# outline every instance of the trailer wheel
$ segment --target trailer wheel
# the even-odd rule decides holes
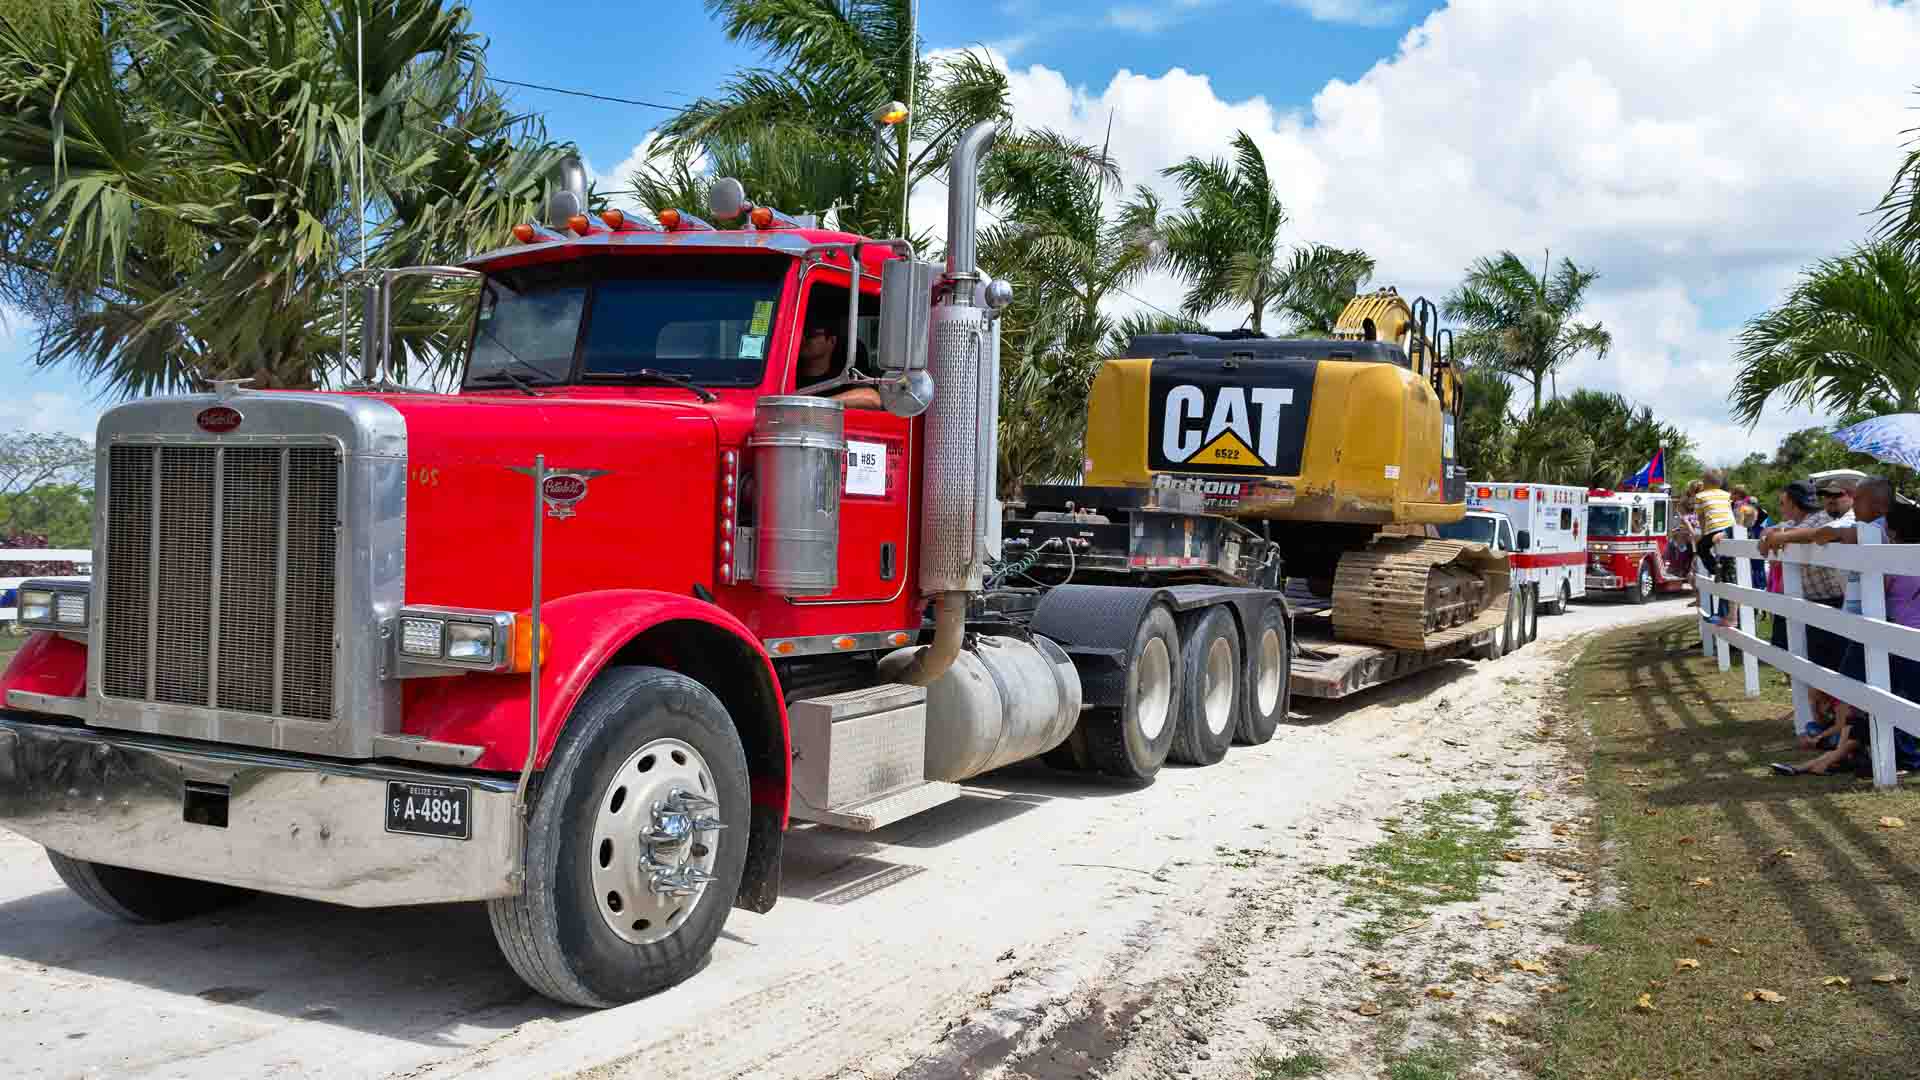
[[[1278,726],[1287,717],[1290,707],[1291,645],[1281,604],[1271,603],[1262,609],[1246,639],[1244,706],[1236,730],[1236,741],[1246,745],[1261,745],[1271,740]]]
[[[749,826],[749,781],[744,752],[731,718],[710,690],[682,674],[651,666],[612,668],[597,679],[577,703],[547,767],[528,827],[523,888],[519,895],[488,903],[494,934],[510,965],[533,989],[561,1003],[608,1008],[682,982],[704,962],[727,917],[744,872]]]
[[[171,922],[223,908],[252,898],[255,894],[250,890],[214,883],[79,860],[48,849],[47,856],[57,875],[74,893],[101,912],[124,921],[143,924]]]
[[[1655,584],[1653,568],[1651,560],[1643,560],[1639,567],[1634,583],[1630,588],[1629,597],[1634,604],[1645,604],[1653,598],[1655,591]]]
[[[1183,694],[1169,757],[1183,764],[1208,765],[1221,761],[1232,744],[1241,710],[1242,654],[1238,625],[1225,605],[1217,605],[1205,610],[1194,620],[1182,644]]]
[[[1102,773],[1130,780],[1151,780],[1168,757],[1181,713],[1183,669],[1179,636],[1171,611],[1157,603],[1149,608],[1137,628],[1127,659],[1125,700],[1121,707],[1088,712],[1082,725],[1088,758]]]

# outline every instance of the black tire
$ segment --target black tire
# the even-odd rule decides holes
[[[1189,765],[1210,765],[1224,758],[1233,741],[1243,701],[1243,652],[1237,623],[1226,605],[1216,605],[1196,614],[1182,639],[1182,700],[1169,759]]]
[[[1517,635],[1517,611],[1523,586],[1514,586],[1510,590],[1506,605],[1505,618],[1498,634],[1498,656],[1510,655],[1518,646]]]
[[[1154,604],[1139,623],[1128,654],[1125,703],[1118,708],[1097,709],[1086,714],[1082,727],[1088,758],[1103,774],[1141,782],[1152,778],[1164,763],[1173,743],[1181,709],[1183,669],[1178,631],[1172,614],[1164,605]],[[1149,668],[1148,701],[1142,702],[1142,664]],[[1158,717],[1143,716],[1144,711],[1158,711]],[[1163,671],[1165,686],[1158,685]]]
[[[1262,608],[1245,640],[1243,706],[1236,730],[1236,741],[1246,745],[1260,745],[1269,742],[1290,709],[1291,643],[1282,606],[1275,601]],[[1277,646],[1277,662],[1270,652],[1269,645]],[[1278,678],[1263,683],[1270,675]]]
[[[217,910],[251,899],[256,893],[242,888],[78,860],[48,849],[47,856],[58,876],[72,891],[101,912],[124,921],[145,924],[171,922]]]
[[[522,893],[487,904],[496,938],[511,967],[537,992],[565,1004],[593,1008],[622,1004],[672,986],[694,973],[706,958],[732,907],[745,867],[750,815],[750,783],[743,749],[730,715],[710,690],[682,674],[655,667],[632,666],[609,669],[597,678],[575,707],[543,775],[529,824]],[[646,843],[594,848],[595,824],[625,802],[626,778],[652,770],[650,744],[671,739],[693,749],[710,776],[722,830],[712,833],[712,878],[685,908],[663,921],[674,928],[661,940],[637,944],[616,933],[603,910],[637,912],[654,898],[640,894],[625,903],[603,900],[594,879],[596,855],[605,871],[607,851],[639,861]],[[691,855],[704,857],[706,844],[697,832],[687,837]],[[655,930],[648,920],[631,925],[634,932]],[[674,757],[680,768],[691,768],[683,756]],[[693,793],[697,780],[678,789]]]
[[[1569,609],[1571,597],[1570,584],[1563,580],[1554,599],[1545,603],[1541,613],[1557,616],[1565,614]]]
[[[1525,642],[1530,644],[1537,640],[1539,627],[1540,586],[1537,582],[1529,586],[1525,600]]]
[[[1633,604],[1645,604],[1651,600],[1656,590],[1651,561],[1643,560],[1638,569],[1634,583],[1628,588],[1628,597]]]

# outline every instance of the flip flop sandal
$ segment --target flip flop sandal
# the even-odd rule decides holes
[[[1774,775],[1791,777],[1810,774],[1793,765],[1775,762],[1770,767]]]

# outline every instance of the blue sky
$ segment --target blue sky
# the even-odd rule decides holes
[[[1885,188],[1913,118],[1912,57],[1920,54],[1920,11],[1888,0],[1637,0],[1454,0],[1446,5],[1406,0],[929,0],[922,8],[922,35],[929,49],[986,48],[1009,72],[1016,121],[1098,143],[1109,134],[1125,183],[1168,188],[1160,170],[1189,154],[1220,155],[1236,130],[1260,143],[1292,219],[1286,238],[1366,248],[1380,263],[1376,283],[1438,297],[1474,258],[1509,248],[1537,260],[1548,250],[1602,272],[1587,311],[1615,333],[1614,351],[1574,362],[1558,384],[1618,390],[1680,422],[1714,461],[1734,460],[1820,418],[1772,411],[1751,432],[1726,414],[1735,334],[1743,321],[1776,300],[1801,266],[1862,240],[1870,223],[1861,217]],[[653,0],[645,4],[475,0],[475,27],[492,38],[489,67],[498,76],[674,105],[706,92],[757,56],[726,40],[699,0]],[[0,327],[0,425],[89,430],[97,396],[67,373],[34,371],[26,362],[31,327]],[[598,173],[615,174],[666,112],[515,89],[522,107],[545,114],[552,135],[577,142]],[[1135,286],[1144,301],[1174,307],[1180,287],[1162,277]],[[915,222],[937,221],[939,192],[928,185],[915,193]]]

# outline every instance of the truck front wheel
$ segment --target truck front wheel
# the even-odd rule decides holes
[[[533,989],[560,1002],[585,1007],[610,1007],[665,989],[689,977],[705,959],[726,920],[744,871],[750,810],[750,787],[744,751],[729,714],[710,690],[682,674],[658,668],[634,666],[608,670],[589,688],[573,711],[542,780],[528,829],[522,892],[488,904],[496,939],[510,964]]]
[[[58,876],[74,893],[105,914],[133,923],[161,923],[192,917],[249,899],[256,894],[248,890],[219,884],[78,860],[48,849],[47,856]]]

